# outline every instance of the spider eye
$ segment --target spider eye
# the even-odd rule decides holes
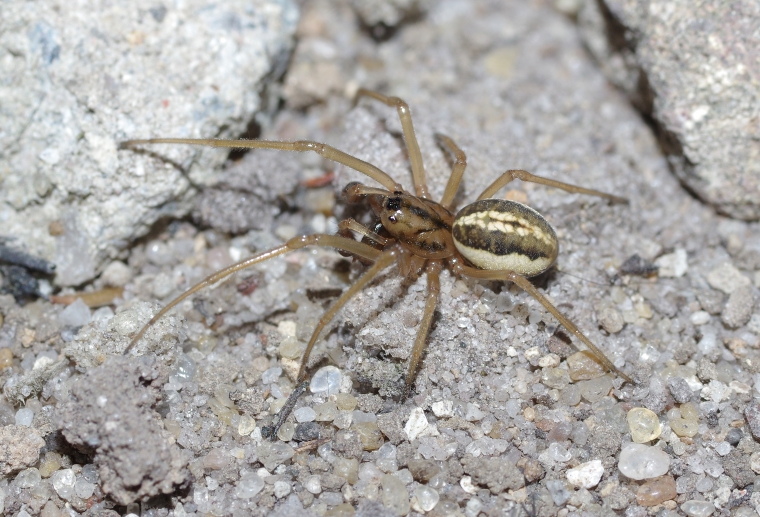
[[[388,217],[388,220],[392,223],[396,223],[397,221],[397,219],[395,215],[392,215]]]

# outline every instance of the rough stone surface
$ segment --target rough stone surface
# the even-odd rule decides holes
[[[0,472],[4,475],[10,474],[35,464],[39,458],[40,449],[45,445],[45,441],[35,429],[24,426],[8,425],[0,427]]]
[[[18,239],[25,249],[56,264],[56,282],[60,285],[78,285],[93,278],[108,257],[113,257],[132,240],[145,233],[159,217],[181,216],[190,210],[195,185],[209,184],[213,171],[225,158],[225,153],[178,147],[141,153],[116,150],[120,140],[165,135],[189,137],[235,137],[243,132],[255,112],[268,110],[265,90],[287,61],[296,20],[296,9],[290,2],[264,1],[217,4],[197,0],[168,7],[147,1],[103,5],[87,1],[58,10],[52,3],[7,5],[3,12],[1,92],[5,101],[0,112],[0,158],[3,162],[0,208],[4,236]],[[169,163],[156,158],[165,155]],[[61,229],[51,232],[51,224]]]
[[[619,0],[583,1],[579,18],[586,43],[611,81],[623,89],[640,109],[654,118],[659,127],[660,140],[677,175],[693,192],[722,212],[736,218],[754,220],[760,218],[760,169],[757,144],[759,130],[755,121],[760,96],[757,86],[760,76],[760,67],[754,51],[760,43],[756,28],[760,21],[760,7],[756,2],[746,1],[735,3],[715,2],[660,4]]]
[[[57,419],[64,436],[68,442],[93,453],[104,492],[120,504],[124,505],[143,498],[172,492],[180,485],[188,481],[189,473],[186,468],[188,456],[176,446],[170,443],[159,422],[159,417],[152,408],[160,398],[158,389],[165,377],[155,359],[147,356],[138,359],[113,357],[101,366],[93,369],[72,386],[70,399],[58,408]]]
[[[486,487],[495,495],[499,494],[505,490],[515,490],[525,486],[525,479],[522,472],[513,464],[501,461],[496,458],[488,458],[465,456],[461,461],[464,471],[472,477],[473,482]]]

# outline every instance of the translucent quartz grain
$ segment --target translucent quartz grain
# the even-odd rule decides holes
[[[235,492],[235,497],[241,499],[248,499],[253,497],[259,493],[265,486],[265,482],[255,473],[250,472],[243,475],[237,482]]]
[[[295,418],[297,422],[301,423],[314,421],[316,417],[316,412],[311,407],[305,406],[295,410],[293,413]]]
[[[344,503],[329,510],[325,513],[325,517],[352,517],[355,513],[355,509],[350,503]]]
[[[602,366],[598,363],[590,352],[582,351],[569,356],[566,361],[568,366],[570,378],[575,381],[594,379],[607,373]]]
[[[322,393],[327,395],[336,394],[339,392],[342,376],[340,370],[334,366],[327,366],[320,369],[315,373],[310,382],[309,388],[312,393]]]
[[[632,408],[627,415],[627,420],[632,439],[636,443],[647,443],[659,437],[661,433],[661,427],[659,419],[654,412],[646,408]]]
[[[644,506],[654,506],[666,501],[673,499],[677,496],[676,483],[672,476],[667,475],[652,479],[646,482],[639,487],[636,494],[636,500],[639,505]]]
[[[410,504],[409,499],[405,485],[396,477],[390,474],[386,474],[381,478],[382,494],[382,499],[383,505],[395,512],[396,515],[403,516],[408,514],[410,510]]]
[[[62,469],[64,470],[59,470],[53,473],[51,480],[53,487],[61,499],[70,500],[74,493],[75,475],[72,469]]]
[[[427,486],[421,485],[414,490],[414,495],[417,505],[422,512],[427,512],[433,509],[439,501],[440,497],[437,491]]]
[[[348,483],[354,485],[358,480],[358,475],[359,463],[357,459],[353,458],[344,458],[338,457],[333,464],[333,473],[347,480]]]
[[[588,380],[578,382],[578,386],[582,397],[591,403],[598,402],[608,395],[612,388],[612,375],[603,375],[603,376]]]
[[[690,500],[685,502],[681,505],[681,509],[688,517],[708,517],[713,514],[715,510],[715,506],[711,503],[704,501]]]
[[[637,480],[650,479],[661,476],[666,474],[670,466],[670,456],[666,453],[658,448],[636,443],[629,443],[623,447],[619,457],[618,468],[627,477]]]
[[[60,455],[52,452],[47,452],[43,458],[40,464],[39,471],[43,478],[47,478],[54,472],[61,468],[62,464]]]
[[[3,347],[5,348],[0,348],[0,370],[4,369],[12,365],[13,353],[11,349]]]
[[[239,435],[243,436],[248,435],[255,429],[256,425],[255,420],[251,417],[247,415],[241,415],[237,430]]]
[[[353,395],[349,394],[340,393],[336,395],[336,402],[338,410],[347,411],[352,411],[356,408],[357,404],[357,400]]]
[[[338,415],[338,408],[335,402],[331,401],[327,401],[327,402],[314,406],[315,416],[315,421],[332,422]]]
[[[384,438],[376,423],[372,422],[360,422],[353,425],[350,427],[358,433],[364,450],[369,451],[373,451],[378,449],[384,444]]]
[[[225,450],[221,449],[213,449],[203,458],[203,466],[208,469],[217,470],[224,468],[231,461],[231,457]]]

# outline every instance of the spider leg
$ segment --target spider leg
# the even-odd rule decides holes
[[[517,169],[519,170],[509,170],[505,172],[481,193],[477,200],[490,198],[499,190],[515,179],[520,179],[525,181],[558,188],[570,192],[602,197],[618,203],[628,203],[627,199],[591,189],[587,189],[582,187],[538,176],[532,174],[526,171]]]
[[[378,182],[392,192],[403,190],[402,186],[391,178],[388,174],[371,164],[328,145],[308,140],[296,141],[242,140],[210,139],[177,138],[157,138],[151,139],[129,140],[121,143],[120,148],[130,148],[137,145],[150,144],[185,144],[237,149],[260,148],[300,152],[312,151],[332,161],[342,164],[355,170]]]
[[[466,155],[456,144],[450,137],[440,134],[435,134],[436,140],[439,146],[443,148],[453,159],[452,171],[443,195],[440,204],[447,208],[451,208],[452,203],[460,184],[464,172],[467,165]]]
[[[356,92],[356,98],[364,96],[370,97],[383,103],[390,107],[395,107],[398,113],[404,135],[404,139],[406,144],[411,166],[416,195],[422,198],[428,198],[429,194],[426,183],[425,172],[420,149],[413,126],[410,110],[407,103],[398,97],[394,97],[386,96],[380,93],[362,88]]]
[[[134,337],[122,354],[127,354],[144,335],[149,328],[170,310],[186,299],[202,289],[212,286],[225,279],[237,272],[282,254],[311,245],[333,247],[359,256],[371,260],[377,260],[381,255],[381,251],[363,243],[358,242],[353,239],[333,235],[321,234],[296,237],[277,247],[254,255],[210,275],[180,295],[170,302],[148,321]]]
[[[434,314],[440,295],[440,273],[442,266],[441,262],[437,261],[429,261],[426,269],[427,279],[427,292],[425,305],[417,334],[409,361],[409,365],[405,383],[407,392],[411,391],[411,386],[414,380],[420,359],[425,348],[427,338]]]
[[[303,354],[297,380],[299,384],[306,380],[306,368],[310,354],[322,330],[345,304],[355,295],[368,284],[381,272],[395,261],[399,253],[397,247],[393,247],[385,252],[380,252],[371,248],[378,253],[372,266],[348,289],[334,302],[322,316],[316,325],[309,342]]]
[[[533,297],[565,327],[569,332],[586,345],[600,363],[611,372],[615,373],[628,382],[636,384],[631,378],[621,371],[606,357],[604,353],[585,336],[577,326],[565,316],[525,277],[509,271],[494,271],[477,269],[456,262],[454,269],[459,273],[475,278],[493,280],[506,280],[514,283]]]

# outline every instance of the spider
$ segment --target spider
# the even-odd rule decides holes
[[[316,325],[301,360],[295,389],[280,415],[278,427],[308,383],[307,363],[311,352],[323,329],[347,302],[395,262],[401,275],[410,279],[425,272],[427,280],[426,300],[405,378],[407,393],[411,389],[440,294],[440,273],[445,266],[454,274],[478,279],[508,281],[517,285],[531,295],[571,333],[587,347],[604,367],[629,382],[634,382],[616,367],[599,349],[527,279],[549,269],[558,256],[559,244],[554,229],[538,211],[518,202],[492,198],[496,192],[515,179],[558,188],[570,192],[602,197],[614,202],[628,202],[624,198],[535,175],[523,170],[507,170],[482,192],[474,203],[465,206],[455,215],[452,204],[466,167],[466,155],[449,136],[436,134],[437,143],[453,159],[452,171],[440,202],[430,199],[421,155],[408,105],[402,99],[361,88],[356,97],[369,97],[397,110],[411,166],[414,191],[409,191],[377,167],[328,145],[311,141],[224,140],[211,139],[161,138],[124,141],[122,149],[147,144],[189,144],[238,149],[261,148],[303,152],[311,151],[357,171],[378,183],[382,188],[351,182],[343,190],[347,203],[357,203],[366,199],[379,222],[371,229],[350,218],[340,222],[338,235],[320,234],[295,237],[272,249],[261,252],[212,274],[167,304],[137,333],[125,350],[125,354],[139,341],[150,327],[176,305],[200,290],[218,283],[234,273],[288,252],[310,246],[331,247],[367,263],[369,267],[326,311]],[[353,238],[353,233],[362,236],[360,242]]]

